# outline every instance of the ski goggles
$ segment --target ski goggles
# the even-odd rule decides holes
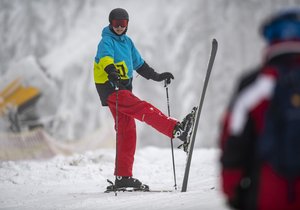
[[[128,26],[128,20],[124,19],[122,20],[113,20],[112,19],[111,24],[114,28],[118,28],[119,26],[123,28]]]

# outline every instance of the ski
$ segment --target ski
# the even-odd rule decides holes
[[[187,145],[183,145],[184,149],[187,153],[187,159],[185,171],[182,185],[181,192],[186,192],[188,183],[188,180],[191,163],[194,145],[198,126],[202,108],[205,96],[205,95],[209,80],[212,69],[216,55],[218,47],[218,43],[216,39],[212,39],[212,47],[210,56],[207,69],[204,83],[198,108],[197,108],[195,116],[195,120],[190,138],[189,140],[188,138],[188,143]]]

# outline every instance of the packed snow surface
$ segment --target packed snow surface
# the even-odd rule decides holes
[[[199,149],[217,147],[220,121],[222,114],[234,89],[236,79],[242,74],[249,71],[261,63],[265,44],[259,35],[258,30],[263,19],[279,9],[286,7],[299,5],[300,0],[246,0],[214,0],[210,1],[154,0],[116,0],[112,1],[96,0],[64,0],[42,1],[0,0],[0,45],[0,90],[20,76],[27,85],[32,85],[43,91],[43,95],[36,107],[46,132],[58,142],[74,142],[77,147],[70,149],[79,153],[68,156],[59,155],[47,160],[0,161],[0,209],[57,209],[61,210],[76,209],[134,209],[211,210],[226,209],[221,192],[219,180],[219,149]],[[113,148],[115,134],[112,116],[107,108],[101,106],[93,81],[93,63],[102,28],[108,25],[107,17],[110,10],[117,7],[125,7],[130,14],[130,25],[127,33],[133,40],[145,60],[158,72],[171,71],[176,78],[169,87],[171,116],[179,120],[183,118],[199,101],[213,37],[219,41],[219,48],[207,92],[200,120],[190,174],[188,190],[185,194],[180,192],[186,161],[185,153],[176,149],[175,154],[178,190],[174,190],[174,184],[171,156],[168,139],[143,123],[137,122],[138,147],[135,159],[134,176],[154,189],[173,190],[168,193],[120,193],[116,196],[112,193],[103,193],[107,185],[106,179],[114,180],[113,172],[115,152]],[[165,89],[162,83],[146,80],[135,73],[134,78],[134,92],[138,97],[151,103],[165,113],[167,110]],[[9,127],[6,120],[0,120],[0,132],[7,132]],[[15,148],[8,152],[17,154],[18,144]],[[2,144],[8,140],[2,138]],[[25,139],[21,136],[21,144]]]
[[[144,183],[150,185],[150,189],[163,190],[173,190],[173,192],[132,192],[118,193],[116,197],[114,193],[103,193],[108,185],[106,179],[114,180],[113,172],[115,151],[114,149],[105,149],[68,156],[57,156],[49,160],[37,161],[18,161],[20,162],[9,161],[0,163],[0,209],[18,209],[22,210],[51,209],[67,210],[80,209],[151,209],[155,210],[164,209],[182,210],[189,209],[193,210],[198,209],[213,210],[226,209],[223,198],[220,192],[218,161],[219,155],[219,151],[215,149],[198,149],[194,151],[187,192],[183,193],[180,190],[184,173],[186,157],[185,153],[180,150],[175,150],[175,156],[178,190],[174,190],[174,183],[170,149],[163,149],[152,147],[138,149],[135,157],[134,176],[139,179]]]

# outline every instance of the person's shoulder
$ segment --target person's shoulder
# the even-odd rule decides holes
[[[105,27],[104,27],[102,31],[102,39],[107,40],[112,40],[114,35],[113,34],[109,28],[109,26]]]
[[[105,47],[103,48],[108,47],[112,47],[113,45],[113,41],[111,37],[107,36],[103,36],[99,43],[100,48],[101,47]]]
[[[126,34],[124,34],[123,37],[125,40],[133,44],[133,40],[130,38],[132,37],[130,37]]]
[[[112,41],[113,39],[113,37],[109,36],[103,36],[102,39],[104,41]]]
[[[110,31],[108,27],[105,27],[102,32],[102,37],[101,42],[106,44],[110,44],[113,43],[113,36],[112,36]]]
[[[239,80],[239,83],[237,88],[237,92],[239,92],[247,87],[255,81],[259,75],[259,72],[260,74],[262,67],[260,66],[258,66],[245,73],[242,75],[241,76]]]
[[[136,48],[135,47],[134,41],[131,39],[132,38],[127,35],[125,35],[126,39],[125,37],[127,44],[128,42],[128,46],[129,44],[132,48]]]

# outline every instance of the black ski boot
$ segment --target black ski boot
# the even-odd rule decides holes
[[[111,185],[107,187],[107,192],[112,191],[149,191],[149,186],[144,184],[137,179],[131,177],[127,177],[117,176],[115,180],[115,184],[113,184],[113,183],[109,181],[109,183],[111,183]]]
[[[175,127],[173,132],[173,136],[176,138],[178,138],[185,143],[186,142],[187,142],[191,134],[195,118],[195,114],[197,109],[197,107],[194,107],[190,113],[184,118],[182,122],[178,123]]]

